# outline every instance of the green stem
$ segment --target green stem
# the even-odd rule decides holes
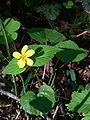
[[[49,86],[51,82],[54,74],[55,72],[55,70],[59,60],[58,59],[55,65],[52,73],[49,80],[48,84]]]
[[[17,95],[17,90],[15,78],[12,74],[12,76],[14,85],[15,91],[16,97]]]
[[[50,77],[48,84],[49,85],[50,85],[54,72],[53,72]]]
[[[39,86],[41,86],[41,82],[40,78],[39,78],[37,73],[35,69],[33,67],[33,70],[35,74],[39,84]]]
[[[6,33],[5,28],[1,20],[0,18],[0,21],[1,27],[3,34],[6,44],[6,47],[9,59],[10,60],[11,60],[11,56],[9,47],[8,42],[7,36]]]
[[[54,75],[50,86],[53,88],[54,81],[56,76],[56,71]]]
[[[19,76],[22,82],[23,88],[24,93],[26,93],[25,88],[24,81],[21,75],[19,73]]]

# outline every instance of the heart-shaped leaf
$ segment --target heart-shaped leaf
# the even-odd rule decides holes
[[[29,33],[32,38],[40,42],[41,43],[46,43],[47,41],[51,43],[51,44],[55,44],[62,41],[66,39],[66,37],[62,34],[53,29],[41,28],[33,28],[29,30]]]
[[[32,66],[41,66],[47,63],[48,63],[49,60],[53,58],[57,51],[58,53],[59,49],[56,47],[51,46],[47,45],[31,45],[30,44],[29,49],[31,49],[35,50],[35,54],[32,58],[34,61],[34,65]]]
[[[31,91],[29,91],[24,95],[21,97],[20,102],[23,108],[27,113],[35,115],[40,115],[45,114],[50,111],[50,109],[54,106],[55,102],[55,94],[53,90],[50,86],[46,85],[42,85],[39,89],[39,94],[38,92],[37,96]]]
[[[83,59],[87,56],[87,54],[86,50],[82,49],[84,48],[79,48],[77,45],[77,44],[70,40],[65,41],[61,42],[56,45],[59,49],[60,47],[60,52],[59,52],[55,55],[61,60],[65,62],[77,62]]]
[[[47,45],[31,45],[30,44],[29,49],[31,49],[35,50],[35,54],[32,58],[34,61],[34,65],[32,66],[41,66],[47,63],[48,63],[48,61],[54,57],[54,55],[60,50],[56,47],[55,47]]]
[[[34,54],[32,58],[34,62],[34,65],[32,66],[41,66],[47,63],[48,63],[48,61],[54,57],[54,53],[55,55],[56,53],[59,49],[56,47],[54,47],[46,45],[31,45],[30,44],[29,49],[31,49],[35,50],[35,56]],[[25,68],[19,68],[17,64],[18,60],[14,58],[13,58],[5,68],[4,67],[3,73],[6,74],[10,74],[15,75],[21,73],[25,71]]]
[[[9,62],[9,63],[4,69],[2,73],[4,74],[8,74],[15,75],[21,73],[25,71],[25,68],[19,68],[17,64],[17,62],[18,60],[14,58]]]
[[[49,99],[52,103],[52,108],[54,106],[55,100],[55,94],[53,90],[50,86],[46,85],[42,85],[39,89],[39,94],[38,92],[37,96],[42,97],[44,96]]]
[[[42,115],[42,114],[39,110],[35,109],[31,104],[30,106],[30,102],[36,99],[36,94],[35,96],[34,92],[30,91],[29,90],[26,94],[21,97],[20,102],[20,103],[25,111],[30,114],[37,115]]]

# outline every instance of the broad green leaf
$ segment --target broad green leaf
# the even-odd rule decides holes
[[[33,101],[31,102],[31,106],[32,105],[36,108],[43,113],[46,113],[54,106],[55,102],[55,94],[53,90],[50,86],[46,85],[42,85],[39,89],[39,93],[37,94],[37,98]]]
[[[36,115],[40,115],[48,113],[53,106],[54,106],[55,102],[55,94],[53,90],[50,86],[46,85],[42,85],[39,89],[39,91],[37,95],[37,96],[31,91],[29,91],[24,95],[21,97],[20,102],[24,110],[30,114]]]
[[[72,94],[72,98],[70,103],[66,105],[70,112],[71,111],[81,113],[83,113],[84,117],[83,116],[82,120],[90,120],[90,89],[86,90],[87,89],[83,90],[82,91],[81,93],[77,92],[73,92]]]
[[[53,29],[43,28],[33,28],[29,30],[29,33],[32,38],[40,42],[40,43],[44,43],[49,42],[52,44],[55,44],[62,41],[66,39],[66,37],[62,34]]]
[[[15,75],[21,73],[25,71],[25,68],[19,68],[17,64],[17,62],[18,60],[14,58],[13,58],[5,68],[4,67],[3,74],[8,74]]]
[[[20,103],[25,111],[26,112],[30,114],[37,115],[42,115],[42,113],[38,110],[34,108],[34,107],[30,105],[31,104],[29,103],[37,98],[35,94],[31,91],[28,91],[27,93],[20,98]]]
[[[50,20],[54,20],[58,17],[60,13],[61,5],[56,3],[54,4],[46,4],[42,5],[37,8],[37,12],[41,12],[46,18]]]
[[[37,96],[42,97],[43,97],[43,96],[47,98],[53,103],[52,106],[53,107],[55,103],[55,93],[51,87],[47,85],[42,85],[39,89],[39,94],[38,92]]]
[[[61,51],[57,53],[56,56],[61,60],[65,62],[77,62],[83,59],[87,56],[87,54],[86,50],[82,49],[84,48],[79,48],[77,45],[77,44],[70,40],[66,40],[68,41],[64,41],[57,44],[56,47],[58,47],[60,50]]]
[[[8,41],[8,43],[10,43],[14,40],[16,40],[18,35],[16,31],[20,28],[20,22],[15,20],[12,18],[8,18],[4,21],[4,25],[6,34]],[[4,38],[2,30],[0,30],[0,43],[6,45],[5,38]]]
[[[88,90],[83,90],[81,93],[77,92],[73,92],[71,101],[68,105],[67,103],[67,109],[68,107],[69,111],[72,111],[80,113],[85,113],[85,114],[89,112],[90,110],[90,89]]]
[[[48,63],[48,61],[52,59],[56,53],[57,52],[60,50],[56,47],[51,46],[47,45],[29,45],[29,49],[31,49],[35,50],[35,54],[32,58],[34,61],[34,65],[32,66],[41,66],[47,63]]]
[[[38,110],[44,114],[48,113],[51,109],[52,107],[52,102],[47,98],[43,96],[42,97],[38,97],[32,101],[31,100],[30,105],[34,107],[34,108]]]
[[[86,113],[88,114],[84,114],[84,118],[83,116],[82,120],[90,120],[90,112]]]

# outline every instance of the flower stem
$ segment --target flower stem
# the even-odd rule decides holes
[[[41,85],[41,80],[38,76],[37,72],[33,67],[33,70],[35,74],[39,84],[40,87]]]
[[[23,88],[24,93],[26,93],[25,88],[24,81],[21,75],[19,73],[19,76],[22,82]]]
[[[51,75],[48,83],[49,86],[53,78],[54,74],[56,70],[55,70],[57,65],[59,61],[60,60],[57,60],[55,65],[53,69],[53,71]]]
[[[17,90],[16,83],[14,75],[12,75],[14,85],[15,91],[16,97],[17,95]]]

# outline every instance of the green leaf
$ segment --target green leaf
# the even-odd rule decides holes
[[[72,8],[74,4],[73,1],[69,0],[67,3],[65,2],[62,4],[68,9]]]
[[[41,66],[47,63],[48,63],[48,61],[52,59],[56,53],[57,52],[60,50],[56,47],[51,46],[47,45],[29,45],[29,49],[31,49],[35,50],[35,54],[32,58],[34,61],[34,65],[32,66]]]
[[[60,42],[66,39],[66,37],[62,34],[53,29],[43,28],[33,28],[29,30],[29,33],[32,38],[40,42],[40,43],[44,43],[49,42],[53,44]]]
[[[84,48],[79,48],[77,45],[77,44],[70,40],[65,41],[61,42],[56,45],[60,50],[61,51],[57,53],[56,56],[61,60],[65,62],[77,62],[83,59],[87,56],[87,54],[86,50],[82,49]]]
[[[90,112],[86,113],[88,114],[84,114],[84,118],[83,116],[82,120],[90,120]]]
[[[20,22],[15,20],[12,18],[7,18],[4,22],[5,28],[7,32],[8,30],[8,34],[9,32],[10,34],[16,31],[20,28]]]
[[[37,95],[37,96],[31,91],[29,91],[24,95],[21,97],[20,102],[20,103],[25,111],[30,114],[36,115],[40,115],[48,113],[53,106],[54,106],[55,102],[55,94],[53,90],[50,86],[46,85],[42,85],[39,89],[39,91]]]
[[[9,63],[4,69],[2,73],[4,74],[8,74],[15,75],[21,73],[25,71],[25,68],[19,68],[17,64],[17,62],[18,60],[14,58],[9,62]]]
[[[89,112],[90,110],[90,89],[88,90],[83,90],[81,93],[77,92],[73,92],[71,101],[68,105],[67,103],[67,109],[68,107],[69,111],[72,111],[80,113],[85,113],[85,114]]]
[[[41,12],[46,18],[50,20],[54,20],[58,17],[60,13],[61,5],[56,3],[52,4],[47,4],[41,5],[41,6],[37,8],[37,12]]]
[[[4,21],[4,25],[6,33],[8,39],[8,43],[10,43],[14,40],[16,40],[18,35],[16,31],[20,28],[20,22],[15,20],[12,18],[8,18]],[[0,29],[0,43],[5,45],[6,43],[2,32]]]
[[[31,91],[28,91],[27,93],[23,95],[20,99],[20,103],[25,111],[26,112],[30,114],[37,115],[42,115],[42,114],[39,110],[35,109],[31,104],[30,106],[30,102],[36,99],[37,98],[35,94]]]
[[[37,96],[42,97],[44,96],[45,97],[49,99],[52,103],[52,108],[54,105],[56,100],[55,99],[55,94],[53,90],[50,86],[46,85],[42,85],[39,89],[39,94],[38,92]]]

